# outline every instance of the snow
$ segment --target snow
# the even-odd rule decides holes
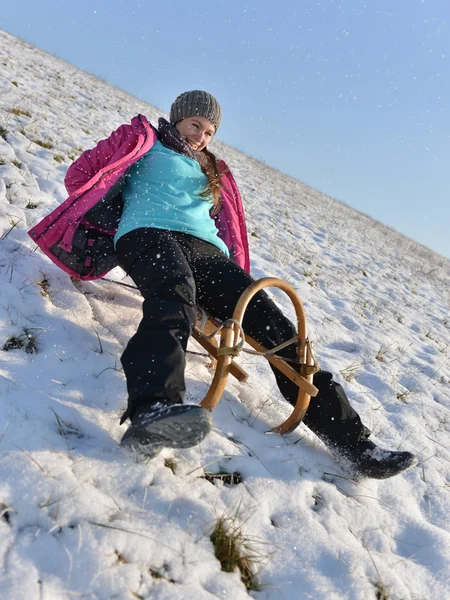
[[[182,451],[165,450],[150,462],[140,461],[117,445],[126,428],[118,423],[126,404],[126,389],[119,356],[140,320],[141,300],[136,291],[116,284],[125,277],[118,268],[105,281],[75,283],[37,250],[26,231],[67,197],[62,180],[69,163],[84,150],[141,111],[154,123],[160,113],[153,108],[4,32],[0,32],[0,349],[13,339],[29,348],[0,350],[0,587],[2,599],[202,599],[308,599],[450,599],[450,411],[450,262],[364,215],[217,141],[212,148],[229,163],[243,194],[248,218],[254,277],[277,276],[293,283],[304,303],[310,335],[322,367],[334,372],[381,448],[411,450],[419,455],[419,466],[388,481],[352,480],[317,438],[304,425],[285,437],[266,433],[290,414],[289,406],[281,399],[265,360],[243,354],[238,360],[251,375],[244,385],[230,379],[223,397],[213,414],[214,430],[200,446]],[[242,530],[243,543],[251,550],[257,590],[247,591],[238,574],[222,572],[209,537],[219,518]],[[200,403],[213,376],[206,358],[190,352],[187,366],[188,402]],[[240,472],[243,482],[232,485],[206,480],[204,473]],[[292,319],[294,310],[284,293],[273,291],[273,297]],[[203,353],[194,341],[189,350]]]

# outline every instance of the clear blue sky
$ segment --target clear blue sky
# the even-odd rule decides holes
[[[200,87],[216,95],[225,113],[218,138],[368,214],[450,258],[450,196],[448,183],[450,166],[450,0],[279,0],[255,2],[215,0],[204,2],[185,0],[108,0],[25,0],[5,3],[0,13],[0,27],[166,111],[178,93]]]

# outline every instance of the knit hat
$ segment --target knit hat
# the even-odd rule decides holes
[[[170,110],[170,121],[174,124],[186,118],[196,116],[203,117],[211,121],[217,130],[221,120],[221,109],[217,100],[210,94],[204,91],[198,90],[194,90],[180,94],[173,103]]]

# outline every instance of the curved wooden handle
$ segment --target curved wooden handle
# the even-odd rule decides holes
[[[266,277],[252,283],[242,294],[233,313],[233,321],[226,324],[221,332],[220,347],[232,348],[239,342],[239,334],[245,311],[254,295],[261,290],[268,287],[277,287],[286,293],[294,304],[298,325],[298,333],[297,354],[299,361],[309,366],[314,366],[314,359],[306,335],[306,322],[304,310],[299,296],[291,285],[280,279],[272,277]],[[319,392],[313,384],[313,375],[302,376],[283,360],[266,354],[265,358],[298,386],[299,391],[295,407],[290,417],[273,430],[283,434],[294,430],[302,420],[308,408],[311,396],[315,396]],[[219,401],[225,387],[233,355],[226,354],[218,356],[216,369],[210,389],[201,403],[203,407],[213,410]],[[252,347],[261,352],[267,352],[267,349],[259,344],[249,336],[246,336],[246,340]]]

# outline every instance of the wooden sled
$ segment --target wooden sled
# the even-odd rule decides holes
[[[300,424],[309,406],[310,398],[317,395],[318,390],[312,383],[314,373],[317,368],[306,333],[306,322],[303,307],[299,297],[291,285],[278,278],[268,277],[256,281],[243,292],[237,304],[232,318],[223,323],[218,323],[208,317],[207,320],[200,318],[193,333],[194,338],[217,362],[214,377],[208,392],[200,405],[212,411],[221,399],[229,373],[242,382],[246,381],[249,375],[233,360],[243,348],[244,340],[258,353],[262,354],[267,360],[298,386],[298,395],[295,407],[288,419],[272,430],[281,434],[290,433]],[[276,287],[284,291],[294,304],[298,323],[298,335],[295,339],[270,350],[261,345],[243,332],[242,323],[245,311],[250,301],[257,292],[266,287]],[[297,355],[299,366],[299,371],[276,355],[277,351],[297,340]],[[218,344],[215,334],[220,332],[220,340]]]

